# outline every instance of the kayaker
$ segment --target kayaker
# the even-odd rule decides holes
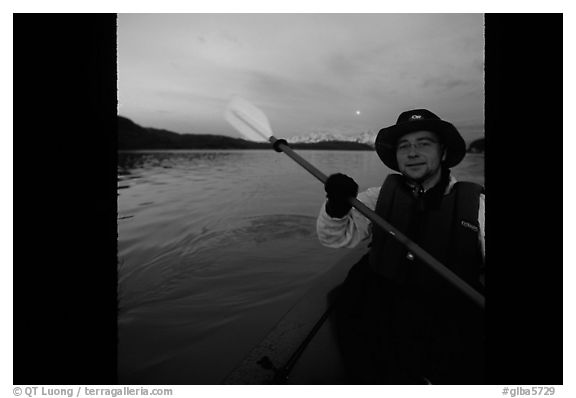
[[[466,152],[465,142],[456,128],[426,109],[416,109],[401,113],[395,125],[380,130],[375,142],[376,152],[385,165],[398,173],[389,174],[381,187],[370,188],[359,194],[357,182],[343,174],[330,175],[325,185],[327,200],[322,206],[317,222],[317,233],[321,244],[334,248],[350,248],[370,240],[369,252],[350,271],[346,280],[338,290],[335,317],[336,330],[350,377],[349,384],[484,384],[484,322],[482,310],[384,231],[351,207],[347,198],[356,197],[397,228],[470,285],[482,293],[484,281],[484,188],[471,182],[457,182],[449,170],[460,163]]]

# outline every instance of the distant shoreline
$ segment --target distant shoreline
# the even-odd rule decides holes
[[[267,150],[271,149],[271,144],[266,142],[255,142],[227,136],[203,134],[180,134],[165,130],[143,127],[126,118],[118,116],[118,150],[231,150],[260,149]],[[340,141],[322,141],[315,143],[296,143],[290,144],[291,148],[302,150],[310,149],[323,150],[358,150],[371,151],[375,149],[370,145],[358,142]]]
[[[118,151],[147,151],[152,150],[159,151],[182,150],[272,150],[272,144],[265,142],[255,142],[227,136],[204,134],[182,134],[160,129],[143,127],[124,117],[118,115]],[[375,151],[374,146],[367,143],[348,141],[341,141],[334,140],[309,143],[300,142],[288,144],[293,148],[299,150],[324,150],[347,151]],[[467,153],[484,153],[484,138],[473,141],[467,149]]]

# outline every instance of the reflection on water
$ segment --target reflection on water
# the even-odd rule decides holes
[[[274,151],[152,151],[120,153],[118,158],[119,356],[119,381],[123,384],[218,384],[290,307],[312,281],[347,253],[322,247],[315,237],[315,219],[325,195],[322,185],[286,156]],[[379,185],[390,171],[380,161],[374,152],[336,151],[300,151],[301,155],[327,174],[342,172],[354,178],[362,189]],[[459,178],[483,183],[483,155],[470,155],[453,173]]]
[[[131,152],[120,152],[118,159],[118,174],[121,176],[130,175],[136,170],[147,170],[159,168],[169,169],[174,168],[183,170],[228,165],[233,162],[229,159],[234,157],[239,158],[244,156],[240,153],[218,151],[212,152],[172,151],[165,152],[161,151],[143,152],[133,151]]]

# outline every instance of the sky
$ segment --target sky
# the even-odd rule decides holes
[[[260,107],[269,119],[274,135],[279,138],[322,132],[351,135],[380,129],[395,124],[399,114],[409,109],[426,108],[455,125],[467,142],[483,136],[484,104],[484,38],[482,14],[118,14],[118,113],[145,127],[154,127],[182,133],[240,136],[224,119],[224,109],[233,95],[240,95]]]

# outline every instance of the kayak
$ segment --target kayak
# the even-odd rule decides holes
[[[224,380],[222,384],[347,384],[343,361],[340,353],[330,317],[330,293],[344,281],[349,270],[366,252],[366,248],[358,248],[352,250],[320,277],[303,296],[281,319],[272,330]],[[287,376],[283,373],[287,368],[289,372]]]

